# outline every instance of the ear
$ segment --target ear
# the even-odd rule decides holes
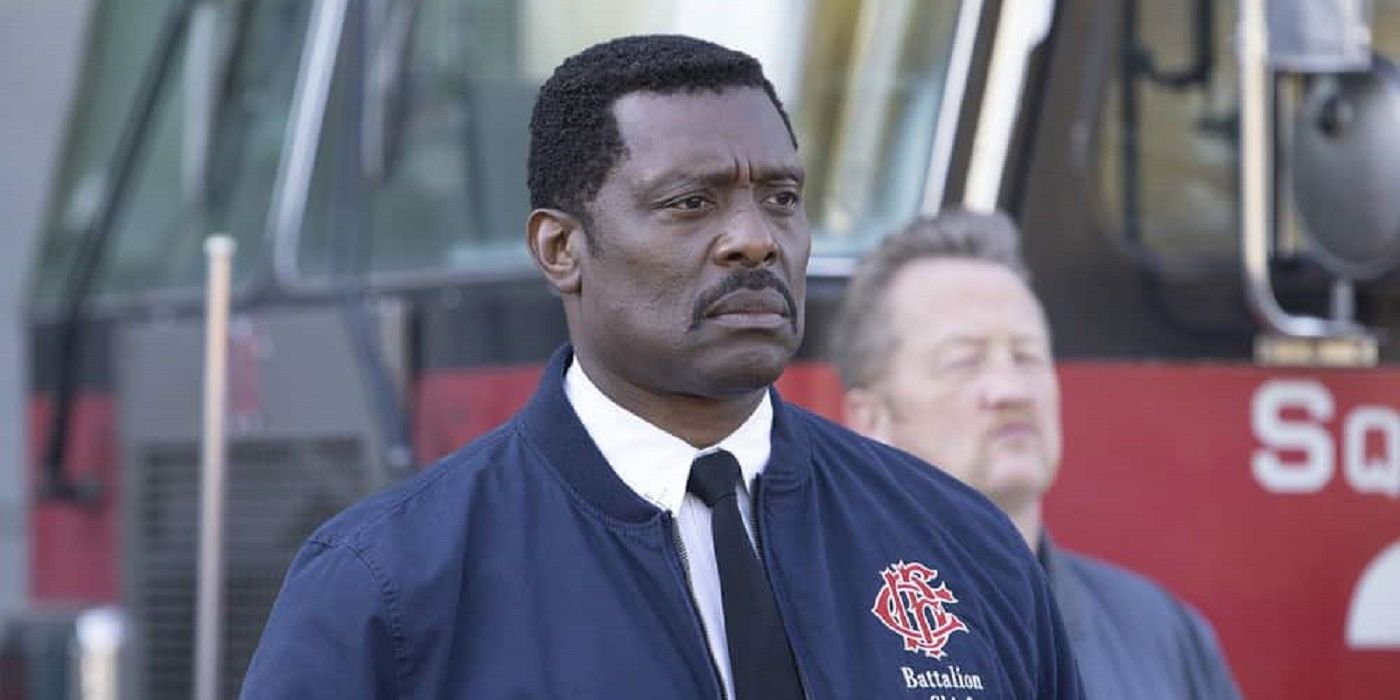
[[[551,285],[562,295],[577,294],[581,288],[581,276],[580,263],[586,247],[585,234],[582,224],[572,215],[556,209],[537,209],[532,211],[527,221],[527,243],[533,260]]]
[[[851,389],[844,394],[843,404],[846,426],[867,437],[889,444],[892,438],[892,418],[888,406],[876,393],[869,389]]]

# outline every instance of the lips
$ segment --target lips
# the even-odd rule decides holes
[[[785,297],[773,288],[759,290],[741,289],[725,295],[706,309],[705,317],[710,318],[749,315],[753,316],[772,315],[783,317],[788,316],[788,307]]]

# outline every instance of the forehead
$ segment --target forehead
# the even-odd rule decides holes
[[[953,337],[983,337],[996,336],[1048,338],[1048,330],[1041,305],[1024,281],[1005,266],[991,262],[963,259],[924,259],[908,264],[896,274],[885,294],[886,309],[893,315],[902,335],[916,335],[931,342]]]
[[[650,180],[677,168],[730,167],[737,163],[753,169],[794,170],[801,165],[787,129],[776,107],[762,89],[745,87],[680,93],[633,92],[619,98],[613,107],[620,134],[628,152],[623,164],[636,177]]]

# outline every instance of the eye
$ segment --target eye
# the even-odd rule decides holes
[[[801,203],[801,198],[797,191],[791,190],[782,190],[771,195],[766,199],[769,203],[773,204],[782,209],[795,209]]]
[[[685,212],[696,212],[703,211],[710,207],[713,203],[707,196],[700,194],[690,194],[668,201],[664,208]]]
[[[954,373],[969,371],[979,366],[981,359],[981,354],[974,349],[968,348],[948,353],[941,357],[937,364],[938,369],[943,372]]]
[[[1045,364],[1047,360],[1048,354],[1038,349],[1030,348],[1022,348],[1015,351],[1015,359],[1018,364],[1026,366],[1039,366]]]

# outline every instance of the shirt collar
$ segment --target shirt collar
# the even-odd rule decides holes
[[[565,374],[564,392],[588,434],[619,478],[631,489],[654,505],[673,514],[679,513],[686,494],[686,485],[691,464],[697,456],[723,449],[734,455],[740,466],[745,487],[751,492],[754,480],[767,463],[770,453],[773,409],[769,393],[765,391],[759,405],[740,427],[716,444],[702,449],[698,449],[613,402],[591,381],[578,362],[572,362]]]

